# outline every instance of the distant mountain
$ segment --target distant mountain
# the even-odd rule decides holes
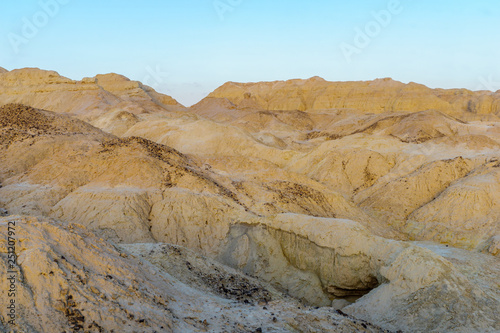
[[[92,78],[85,78],[80,81],[75,81],[59,75],[57,72],[41,70],[36,68],[25,68],[13,70],[9,72],[5,71],[0,76],[0,102],[4,104],[11,103],[21,103],[58,112],[66,112],[77,114],[94,113],[98,110],[105,111],[120,104],[129,109],[134,113],[138,113],[161,109],[174,110],[182,109],[184,107],[171,97],[159,93],[137,81],[133,81],[121,75],[114,74],[98,75]]]
[[[157,92],[152,88],[137,81],[133,81],[121,75],[115,74],[98,75],[91,78],[85,78],[80,81],[75,81],[60,75],[54,71],[48,71],[35,68],[23,68],[0,74],[0,104],[17,103],[61,113],[70,113],[101,128],[113,133],[121,134],[130,126],[136,122],[149,117],[153,114],[167,114],[185,111],[185,107],[169,96]]]
[[[500,94],[487,91],[474,92],[466,89],[431,89],[421,84],[413,83],[405,84],[388,78],[362,82],[330,82],[318,77],[314,77],[307,80],[297,80],[252,83],[241,83],[229,82],[216,89],[206,98],[215,103],[215,99],[225,99],[236,107],[243,109],[247,108],[265,110],[288,110],[311,111],[334,109],[351,109],[376,114],[385,112],[406,111],[414,112],[432,109],[457,117],[469,117],[479,115],[500,115]]]

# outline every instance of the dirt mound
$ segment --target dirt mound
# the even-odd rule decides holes
[[[0,126],[4,127],[9,126],[15,127],[21,129],[34,129],[43,131],[47,131],[54,128],[51,125],[53,121],[47,115],[40,111],[29,106],[18,104],[6,104],[0,108]]]
[[[224,298],[235,300],[242,303],[249,304],[260,303],[268,304],[268,302],[276,300],[276,291],[269,290],[255,279],[246,276],[215,261],[202,256],[193,251],[182,247],[169,244],[129,244],[119,246],[137,256],[140,256],[160,267],[168,269],[169,273],[184,283],[191,285]]]
[[[187,156],[172,148],[165,145],[159,144],[149,140],[139,137],[129,137],[127,138],[118,138],[103,142],[102,145],[104,149],[104,152],[117,148],[122,147],[130,147],[135,146],[140,147],[146,150],[150,156],[162,161],[167,162],[173,159],[179,162],[190,162]]]
[[[0,109],[0,144],[4,145],[8,147],[14,142],[22,141],[26,139],[31,139],[38,140],[42,137],[60,135],[92,134],[102,137],[112,137],[89,124],[74,118],[68,115],[61,115],[48,111],[37,109],[26,105],[13,103],[4,105]]]
[[[407,143],[421,143],[432,139],[444,137],[449,137],[454,135],[458,126],[464,123],[438,111],[431,110],[408,114],[402,118],[395,124],[389,127],[385,132],[390,135],[394,136]]]

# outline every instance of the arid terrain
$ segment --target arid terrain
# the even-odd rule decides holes
[[[415,83],[406,84],[387,78],[364,82],[328,82],[318,77],[302,80],[250,83],[226,83],[189,108],[143,84],[113,73],[75,81],[54,72],[31,68],[8,71],[0,67],[0,229],[3,236],[0,240],[0,332],[39,332],[500,332],[500,92],[434,89]],[[9,324],[9,291],[8,270],[16,271],[16,325]],[[10,267],[8,230],[15,221],[16,266]]]

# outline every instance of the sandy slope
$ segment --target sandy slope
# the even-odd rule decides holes
[[[317,309],[304,306],[267,285],[191,252],[183,248],[166,245],[144,245],[123,246],[119,249],[92,234],[80,225],[73,224],[65,225],[50,220],[18,216],[11,216],[7,218],[0,218],[0,228],[5,229],[9,221],[16,223],[18,264],[15,268],[16,282],[16,326],[6,324],[7,310],[2,305],[0,327],[3,332],[13,329],[18,332],[198,332],[305,332],[384,332],[384,330],[363,321],[338,313],[332,308]],[[2,237],[0,244],[2,249],[0,263],[2,278],[1,300],[8,300],[6,278],[7,264],[6,243]],[[188,279],[175,273],[187,268],[192,277]],[[176,259],[161,260],[172,256]],[[216,289],[214,281],[220,284]]]

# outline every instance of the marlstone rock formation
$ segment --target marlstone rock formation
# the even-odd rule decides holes
[[[34,107],[62,113],[70,113],[84,120],[97,124],[102,128],[106,127],[109,132],[124,132],[123,128],[135,123],[140,119],[150,117],[152,112],[166,115],[186,109],[171,97],[159,93],[137,81],[132,81],[121,75],[114,74],[98,75],[92,78],[85,78],[80,81],[76,81],[60,76],[57,72],[40,70],[35,68],[26,68],[3,73],[0,69],[0,98],[2,104],[11,103],[20,103]]]
[[[493,114],[498,116],[500,111],[500,94],[486,91],[474,92],[464,89],[431,89],[422,85],[414,83],[405,84],[388,78],[365,82],[329,82],[317,77],[311,79],[255,83],[242,83],[228,82],[211,93],[207,98],[212,99],[225,99],[240,108],[253,108],[272,111],[285,110],[314,111],[333,109],[340,109],[359,110],[363,112],[377,114],[385,112],[404,111],[412,112],[433,109],[454,116],[466,116],[470,113],[476,115],[486,115]]]
[[[8,222],[15,222],[18,239],[23,239],[18,258],[18,280],[16,284],[16,332],[186,332],[209,331],[215,332],[298,331],[389,332],[374,325],[328,308],[320,309],[304,306],[270,286],[180,247],[165,245],[144,244],[115,247],[87,231],[83,226],[30,217],[11,216],[7,218],[0,218],[0,227],[5,228]],[[1,312],[0,330],[7,333],[12,327],[5,321],[6,311],[3,306]],[[2,300],[9,299],[5,287],[0,292]],[[7,271],[7,263],[0,259],[0,270]],[[5,239],[1,238],[0,245],[5,248]]]
[[[283,82],[247,84],[227,83],[189,109],[150,88],[114,73],[74,82],[51,72],[34,69],[0,71],[0,167],[0,227],[4,230],[15,220],[19,278],[17,284],[18,326],[10,327],[5,306],[0,310],[0,330],[99,332],[268,332],[384,332],[495,332],[499,330],[500,294],[497,281],[500,274],[500,128],[498,93],[431,89],[413,83],[408,85],[386,79],[369,82],[333,83],[316,78]],[[8,239],[0,239],[0,277],[5,285],[8,260]],[[8,299],[6,286],[0,291],[2,300]]]

